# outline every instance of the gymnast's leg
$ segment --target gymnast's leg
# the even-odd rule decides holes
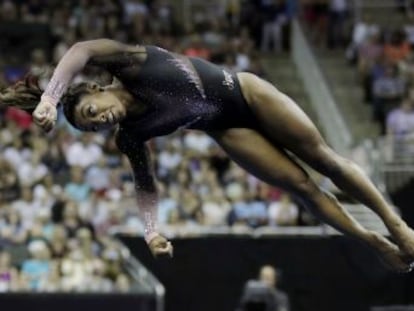
[[[301,200],[319,218],[344,233],[362,242],[373,249],[388,267],[396,271],[404,272],[409,270],[409,262],[405,255],[400,251],[398,247],[376,232],[368,231],[355,221],[332,195],[321,191],[302,168],[283,151],[277,148],[259,133],[249,129],[230,129],[223,132],[209,133],[222,147],[229,155],[235,161],[252,174],[269,184],[286,189]]]
[[[259,125],[264,134],[274,143],[282,146],[293,153],[313,168],[331,179],[336,186],[370,208],[380,216],[400,248],[414,259],[414,231],[409,228],[403,220],[399,217],[364,173],[357,165],[334,152],[326,143],[313,123],[291,98],[280,92],[271,84],[251,74],[241,73],[239,77],[244,95],[254,113],[259,120]]]

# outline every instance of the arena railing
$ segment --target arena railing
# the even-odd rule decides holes
[[[207,226],[203,225],[179,226],[160,226],[159,229],[160,233],[169,239],[180,238],[218,237],[221,236],[241,236],[254,238],[258,238],[276,236],[322,236],[335,235],[339,234],[329,226],[324,224],[309,226],[282,226],[278,227],[272,226],[262,226],[257,228],[253,228],[245,226]],[[118,226],[111,229],[111,234],[116,235],[121,235],[142,237],[142,232],[131,232],[130,228],[126,228],[122,226]]]
[[[317,114],[326,137],[327,141],[331,144],[333,148],[343,154],[347,154],[353,142],[353,139],[349,128],[340,112],[333,95],[328,85],[314,54],[311,49],[300,24],[297,20],[293,20],[292,25],[293,30],[292,33],[292,56],[299,74],[309,95],[312,106]]]
[[[114,236],[118,243],[118,245],[121,251],[122,259],[123,257],[124,268],[133,279],[133,281],[137,284],[141,291],[147,292],[151,292],[155,295],[156,303],[156,307],[155,311],[164,311],[164,306],[165,288],[155,276],[136,258],[132,256],[128,248],[124,246],[124,244]]]
[[[381,137],[377,139],[375,144],[378,155],[374,161],[377,173],[385,187],[387,192],[392,193],[408,184],[414,177],[414,135],[404,135],[406,136],[394,137]]]

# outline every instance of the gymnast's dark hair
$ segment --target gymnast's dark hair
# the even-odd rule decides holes
[[[22,80],[17,82],[13,85],[1,90],[0,91],[0,105],[16,107],[31,114],[34,110],[39,102],[43,92],[40,88],[38,82],[38,78],[32,75],[26,75]],[[71,85],[61,100],[65,116],[69,123],[76,128],[79,128],[75,121],[75,108],[81,96],[89,93],[88,83],[80,83]]]

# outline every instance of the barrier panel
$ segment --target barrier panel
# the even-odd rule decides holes
[[[260,239],[243,236],[204,237],[173,240],[174,256],[172,260],[153,260],[145,244],[141,238],[121,236],[119,237],[135,256],[152,271],[166,288],[166,311],[232,311],[236,308],[245,282],[255,277],[260,266],[264,264],[271,264],[282,270],[280,287],[289,294],[292,311],[325,311],[368,311],[371,306],[414,304],[414,275],[398,275],[389,272],[382,267],[375,255],[358,243],[342,236],[280,236],[261,238]]]

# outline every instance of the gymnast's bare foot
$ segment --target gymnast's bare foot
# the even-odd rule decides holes
[[[395,272],[402,273],[407,273],[411,271],[414,267],[412,258],[382,235],[378,233],[373,232],[370,244],[383,264],[389,269]]]

